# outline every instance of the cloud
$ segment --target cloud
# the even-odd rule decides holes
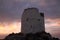
[[[55,18],[55,19],[50,18],[45,20],[45,24],[46,32],[48,32],[54,37],[60,38],[59,33],[60,35],[60,19],[56,18],[58,19]]]
[[[45,21],[46,23],[47,24],[54,27],[54,26],[58,26],[56,27],[60,26],[60,19],[48,19]]]
[[[4,22],[6,23],[0,23],[0,34],[9,34],[13,32],[16,33],[20,32],[21,23],[19,22],[12,22],[8,23]],[[5,31],[5,32],[4,33],[4,31]]]
[[[9,21],[11,20],[12,21],[20,19],[18,20],[20,20],[22,14],[24,9],[30,7],[36,7],[41,11],[39,12],[44,12],[45,14],[46,19],[47,17],[50,18],[48,17],[53,18],[60,18],[60,10],[59,6],[60,8],[59,0],[0,0],[0,16],[1,20],[5,21],[3,20],[6,19]]]
[[[44,12],[45,14],[45,19],[48,18],[53,18],[51,19],[55,18],[54,19],[60,18],[60,3],[59,5],[60,1],[58,0],[0,0],[0,22],[8,21],[6,22],[11,21],[9,22],[16,21],[20,21],[21,17],[22,14],[24,9],[30,7],[37,7],[38,8],[40,12]]]
[[[15,25],[16,27],[14,27],[14,23],[16,23],[16,21],[19,21],[20,22],[22,13],[23,13],[24,9],[28,8],[28,7],[35,7],[39,9],[40,12],[44,12],[45,15],[45,19],[46,20],[45,23],[46,23],[46,29],[47,31],[52,32],[54,31],[55,32],[56,33],[56,32],[59,32],[60,30],[59,28],[60,28],[60,0],[0,0],[0,32],[1,32],[1,35],[3,33],[7,34],[8,32],[11,33],[11,32],[17,32],[20,31],[20,29],[18,29],[20,26],[17,27],[16,25],[18,24]],[[9,24],[6,28],[6,25]],[[13,27],[10,27],[12,25]],[[4,32],[5,30],[6,32]],[[8,29],[6,30],[6,29]],[[7,31],[7,30],[9,30]],[[55,32],[55,31],[57,31]],[[13,25],[12,24],[13,24]],[[11,29],[12,28],[12,29]],[[18,30],[17,29],[18,29]]]
[[[52,0],[47,3],[49,5],[47,5],[45,10],[46,14],[45,16],[48,18],[60,18],[60,2],[59,4],[60,1],[58,0],[54,0],[52,1]]]
[[[52,36],[60,38],[59,33],[60,35],[60,19],[54,19],[50,18],[45,20],[45,24],[46,32],[50,32],[48,33],[52,34]]]

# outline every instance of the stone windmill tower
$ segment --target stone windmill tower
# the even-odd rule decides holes
[[[29,9],[25,9],[22,15],[21,22],[21,32],[24,33],[33,33],[45,31],[44,22],[44,14],[43,13],[39,13],[39,10],[36,8],[27,8]]]

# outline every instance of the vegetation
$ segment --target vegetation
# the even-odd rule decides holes
[[[4,40],[60,40],[60,39],[53,37],[48,33],[47,33],[43,31],[43,32],[32,33],[22,34],[24,33],[19,33],[13,34],[15,33],[10,34],[7,36],[6,36]]]

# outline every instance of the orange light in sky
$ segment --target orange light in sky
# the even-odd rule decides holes
[[[12,22],[10,23],[0,23],[0,34],[9,34],[13,32],[16,33],[20,32],[21,24],[20,22]]]
[[[55,33],[56,32],[60,31],[60,19],[46,19],[45,22],[45,27],[47,32]]]
[[[50,26],[55,27],[53,26],[59,27],[60,25],[60,19],[47,19],[46,22],[50,22],[45,24],[47,26],[49,26],[52,27]]]

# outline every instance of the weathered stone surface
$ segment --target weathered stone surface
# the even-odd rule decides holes
[[[22,15],[21,22],[21,32],[24,33],[33,33],[45,31],[44,20],[44,14],[43,13],[39,13],[39,10],[36,8],[27,8],[29,9],[25,9]]]

